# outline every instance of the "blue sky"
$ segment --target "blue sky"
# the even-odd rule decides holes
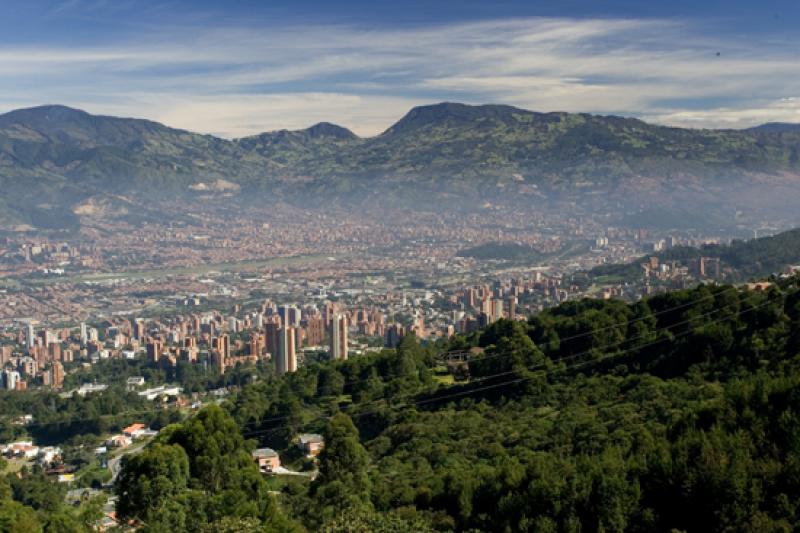
[[[800,1],[686,1],[580,0],[540,1],[366,1],[330,2],[81,0],[33,1],[4,0],[0,9],[0,111],[47,103],[61,103],[100,113],[149,118],[174,126],[233,138],[279,128],[301,128],[323,120],[334,121],[366,136],[382,131],[414,105],[443,101],[510,104],[541,111],[563,110],[634,116],[658,123],[697,127],[744,127],[768,121],[800,122]]]

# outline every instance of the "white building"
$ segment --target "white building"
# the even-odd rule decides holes
[[[176,397],[180,395],[182,391],[182,388],[177,386],[169,386],[163,385],[158,387],[147,389],[138,393],[138,395],[152,401],[162,396],[171,397]]]

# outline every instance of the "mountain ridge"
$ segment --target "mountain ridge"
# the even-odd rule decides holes
[[[94,115],[67,106],[51,105],[15,110],[0,116],[0,205],[10,209],[0,220],[19,218],[19,211],[44,204],[73,205],[77,199],[105,192],[159,196],[168,190],[175,195],[205,189],[196,185],[224,180],[240,187],[243,198],[323,198],[327,201],[361,201],[368,196],[379,201],[429,199],[435,203],[437,195],[487,197],[513,192],[572,191],[602,190],[651,191],[655,188],[700,188],[750,180],[757,175],[779,176],[800,182],[800,131],[695,130],[653,125],[634,118],[563,112],[542,113],[494,103],[478,106],[449,102],[414,107],[380,135],[361,138],[346,128],[325,121],[300,130],[279,130],[231,140],[169,127],[151,120]]]
[[[61,104],[46,104],[10,110],[0,114],[0,128],[4,125],[5,119],[55,112],[64,114],[69,113],[95,119],[107,119],[123,121],[134,121],[152,124],[172,130],[216,138],[233,142],[262,135],[283,132],[308,132],[315,135],[339,136],[339,134],[331,134],[330,130],[339,130],[343,136],[369,140],[406,127],[406,123],[416,123],[416,118],[421,116],[429,118],[435,116],[444,117],[448,115],[464,117],[481,118],[481,113],[495,115],[520,113],[524,115],[543,117],[554,116],[558,117],[571,115],[630,121],[655,127],[679,130],[725,132],[779,132],[800,130],[800,123],[780,122],[768,122],[740,129],[730,128],[691,128],[651,123],[635,117],[622,115],[582,112],[552,111],[536,111],[505,104],[468,104],[457,102],[444,101],[436,103],[414,106],[408,112],[382,132],[371,136],[361,136],[344,126],[323,120],[305,128],[292,129],[282,128],[263,131],[241,137],[229,139],[209,133],[203,133],[169,125],[152,119],[96,113]]]
[[[800,132],[800,123],[774,122],[770,122],[748,128],[745,131],[760,133],[787,133]]]

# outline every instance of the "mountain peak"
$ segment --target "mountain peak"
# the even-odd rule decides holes
[[[332,138],[340,140],[348,140],[358,138],[353,132],[348,129],[329,122],[320,122],[304,130],[311,138]]]
[[[431,124],[448,122],[461,124],[487,118],[502,119],[508,119],[514,114],[526,114],[531,115],[535,112],[520,109],[512,106],[492,104],[484,105],[474,105],[452,102],[443,102],[435,104],[414,107],[400,120],[384,132],[384,136],[416,129]]]
[[[62,105],[55,105],[51,104],[19,109],[0,115],[0,122],[4,123],[19,122],[41,121],[48,122],[59,122],[66,119],[87,118],[91,115],[85,111]]]

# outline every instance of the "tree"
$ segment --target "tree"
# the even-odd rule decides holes
[[[433,533],[433,529],[423,520],[419,518],[408,518],[401,516],[397,513],[380,513],[372,511],[347,509],[337,516],[325,522],[319,529],[319,533],[404,533],[408,532],[423,533]]]
[[[43,530],[42,526],[38,519],[34,510],[17,502],[9,500],[0,501],[0,533],[41,533]]]
[[[359,441],[359,434],[350,417],[343,413],[336,413],[329,422],[325,434],[325,446],[319,457],[320,463],[319,476],[312,487],[312,492],[319,500],[318,516],[323,519],[331,518],[335,512],[344,508],[370,508],[369,493],[370,486],[368,474],[369,458],[368,453]]]
[[[156,443],[136,455],[129,456],[124,459],[124,465],[116,486],[116,492],[118,496],[117,513],[121,519],[140,519],[146,522],[157,515],[169,502],[187,488],[189,480],[189,460],[183,448],[177,445]]]

